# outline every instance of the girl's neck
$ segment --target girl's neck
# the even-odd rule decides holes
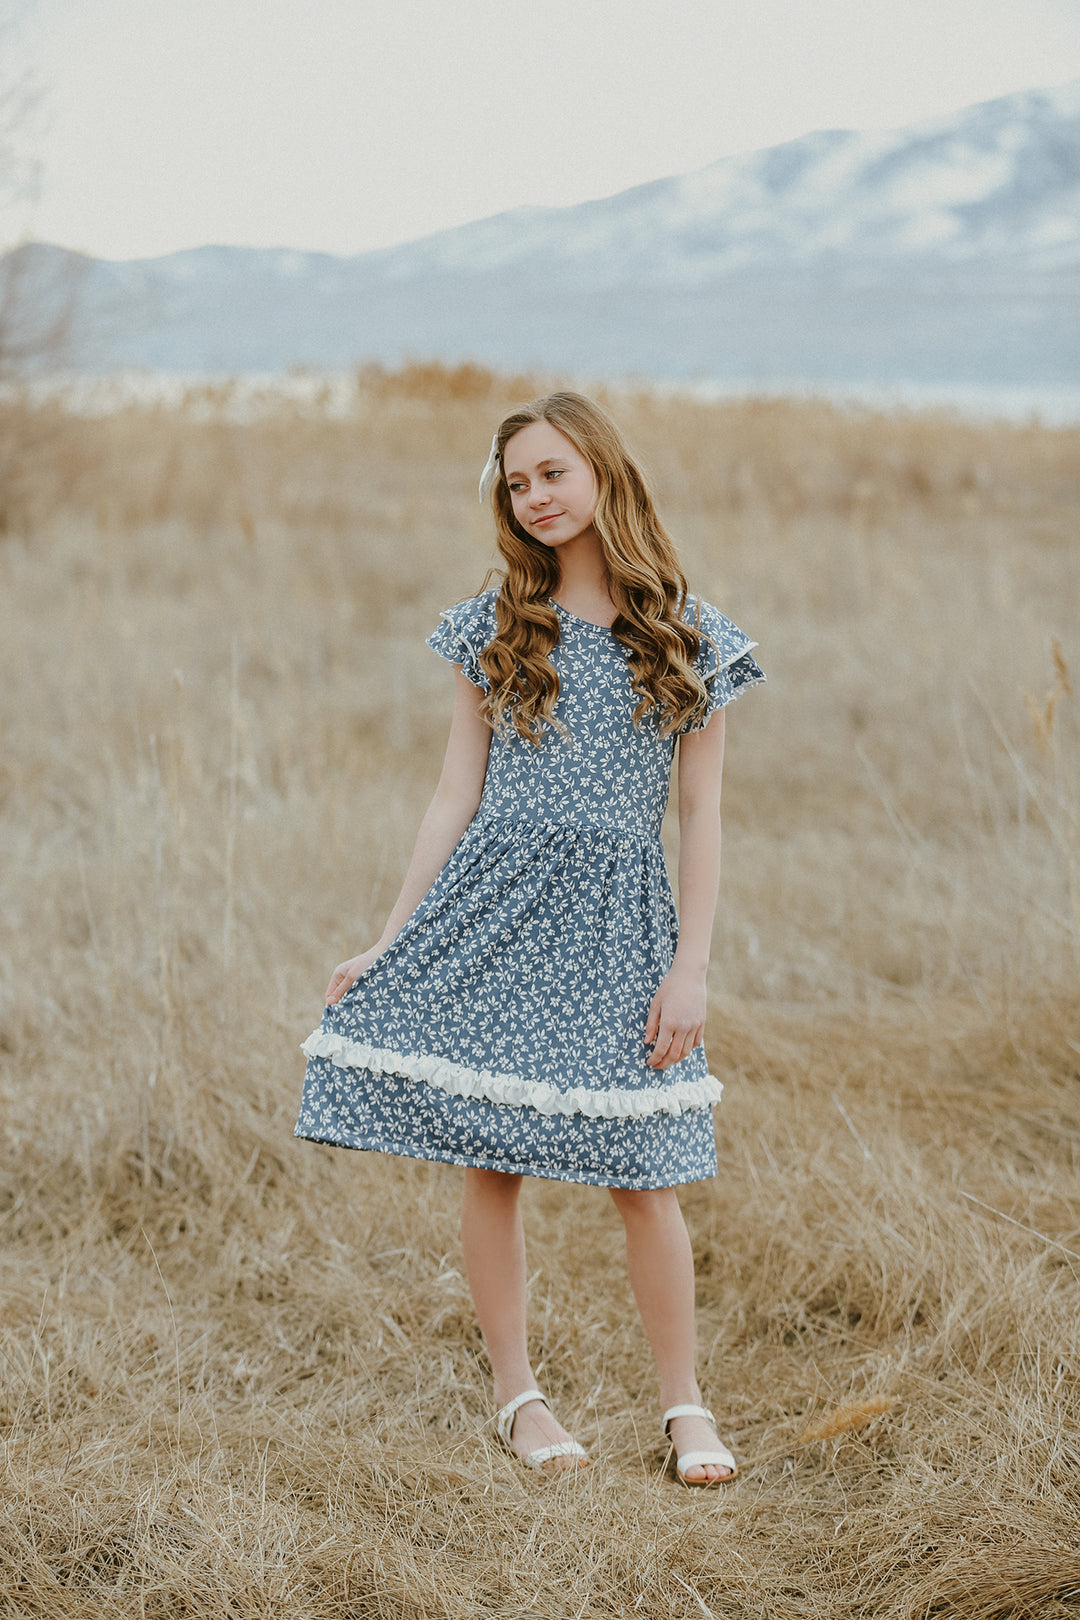
[[[553,593],[554,598],[569,612],[576,616],[610,627],[618,613],[609,593],[607,573],[600,541],[596,534],[584,534],[558,548],[560,579]]]

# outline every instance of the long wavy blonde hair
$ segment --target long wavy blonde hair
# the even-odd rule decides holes
[[[556,551],[529,536],[514,519],[510,492],[502,474],[503,453],[509,440],[524,427],[544,419],[565,436],[591,466],[598,490],[593,524],[602,546],[609,594],[618,612],[611,630],[628,651],[632,687],[638,699],[633,716],[635,724],[653,710],[661,736],[667,736],[703,713],[708,691],[693,665],[705,635],[680,615],[687,600],[687,585],[673,542],[659,519],[644,474],[628,450],[614,422],[597,403],[578,393],[560,390],[516,410],[502,421],[495,436],[500,468],[492,495],[499,551],[506,564],[496,605],[496,634],[479,658],[492,686],[482,709],[496,732],[507,732],[510,723],[526,741],[542,743],[545,722],[563,731],[555,716],[560,680],[548,656],[560,639],[559,620],[549,600],[560,584],[561,572]]]

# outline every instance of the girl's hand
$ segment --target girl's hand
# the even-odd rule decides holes
[[[648,1066],[658,1069],[665,1069],[686,1056],[703,1040],[706,1010],[706,990],[704,978],[695,973],[673,966],[661,983],[651,1002],[644,1034],[645,1045],[652,1044],[654,1049],[647,1059]]]
[[[335,1005],[355,981],[374,961],[382,952],[385,947],[376,945],[364,953],[338,965],[331,976],[325,996],[326,1005]]]

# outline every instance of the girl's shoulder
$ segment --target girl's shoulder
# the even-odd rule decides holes
[[[485,691],[490,689],[489,679],[479,665],[479,655],[496,634],[496,604],[500,587],[493,587],[441,610],[438,624],[425,643],[439,655],[462,666],[462,672],[470,682]]]
[[[462,629],[473,630],[490,626],[493,634],[495,626],[495,611],[499,590],[497,585],[440,610],[440,622],[444,621]]]
[[[750,653],[758,644],[714,605],[689,594],[681,609],[681,618],[698,630],[702,640],[693,667],[707,688],[707,700],[697,718],[683,729],[688,732],[701,730],[714,712],[740,696],[744,690],[764,680],[766,676]]]
[[[684,621],[698,630],[703,638],[695,664],[705,680],[745,657],[758,643],[715,606],[698,596],[689,593],[680,609],[680,615]]]

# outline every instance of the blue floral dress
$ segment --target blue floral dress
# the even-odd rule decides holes
[[[701,1047],[663,1071],[648,1067],[643,1034],[650,1002],[674,955],[678,926],[660,834],[669,788],[675,739],[661,737],[651,714],[636,726],[627,651],[613,633],[556,605],[561,638],[550,656],[561,682],[556,713],[571,733],[567,740],[550,727],[539,747],[511,734],[493,735],[480,807],[435,881],[392,943],[365,970],[302,1046],[308,1061],[296,1136],[325,1143],[569,1181],[635,1189],[656,1188],[711,1177],[717,1168],[711,1109],[722,1093]],[[708,688],[710,714],[765,677],[749,652],[756,644],[711,605],[701,604],[699,670]],[[447,609],[427,644],[487,691],[478,655],[495,634],[495,589]]]

